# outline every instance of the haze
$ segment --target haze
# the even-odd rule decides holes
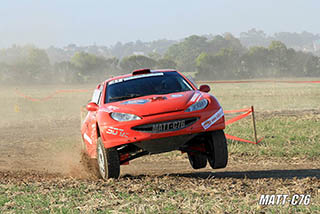
[[[220,0],[184,1],[180,0],[172,1],[166,0],[108,1],[60,0],[54,1],[20,0],[1,2],[0,15],[0,48],[8,47],[14,44],[22,45],[33,44],[39,47],[45,48],[51,45],[61,47],[71,43],[79,45],[111,45],[119,41],[124,42],[140,40],[145,41],[150,41],[164,38],[169,39],[180,39],[193,34],[221,34],[225,32],[229,32],[237,36],[242,32],[252,28],[260,29],[269,34],[276,32],[299,32],[306,31],[319,34],[319,20],[320,2],[315,0],[284,0],[280,1],[272,0],[264,1],[244,0],[240,1]]]

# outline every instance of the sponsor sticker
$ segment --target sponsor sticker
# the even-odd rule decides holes
[[[106,132],[108,134],[116,136],[124,137],[128,138],[128,133],[127,133],[122,129],[117,128],[113,127],[107,127]]]
[[[219,110],[208,119],[200,124],[202,125],[202,126],[205,130],[209,128],[217,121],[223,116],[224,116],[224,113],[222,108],[219,109]]]
[[[193,96],[190,101],[194,102],[200,95],[200,94],[196,92]]]
[[[147,77],[158,76],[162,76],[165,74],[161,73],[148,73],[150,74],[145,74],[133,76],[128,77],[124,78],[124,81],[132,80],[135,79]]]
[[[83,134],[85,140],[89,142],[91,145],[92,143],[92,141],[90,137],[85,133],[84,132],[84,136]]]
[[[108,107],[100,109],[99,112],[105,112],[110,113],[114,111],[115,110],[120,109],[118,107],[114,106],[108,106]]]
[[[132,76],[120,79],[113,80],[108,83],[108,85],[110,85],[118,83],[125,81],[136,79],[148,77],[157,76],[163,76],[164,74],[160,72],[161,73],[151,73],[139,75]]]
[[[286,194],[268,194],[264,195],[260,195],[260,198],[258,204],[261,205],[282,205],[282,206],[287,204],[295,206],[298,205],[304,205],[306,206],[310,204],[311,200],[311,195],[301,194],[295,194],[292,196],[290,196]]]
[[[111,85],[117,83],[123,82],[123,79],[115,79],[117,80],[113,80],[108,83],[108,85]]]
[[[170,96],[173,98],[176,98],[181,97],[184,95],[182,94],[175,94]]]
[[[146,99],[139,99],[137,100],[130,100],[122,103],[120,103],[124,105],[131,104],[144,104],[150,101]]]

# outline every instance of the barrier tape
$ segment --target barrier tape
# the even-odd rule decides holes
[[[225,124],[228,125],[233,123],[248,116],[252,113],[252,111],[250,108],[246,113],[239,115],[233,118],[226,121]]]
[[[16,94],[29,100],[35,102],[46,101],[52,98],[58,94],[63,93],[68,93],[83,92],[87,92],[90,90],[82,89],[71,89],[57,90],[52,94],[42,98],[34,98],[26,95],[16,89]],[[244,113],[237,116],[226,121],[225,124],[228,125],[229,125],[248,116],[253,113],[253,109],[252,107],[250,108],[236,110],[232,110],[224,111],[225,114],[229,114],[236,113],[244,112]],[[245,142],[253,144],[257,144],[261,142],[263,138],[260,139],[256,142],[251,141],[239,138],[239,137],[234,136],[227,134],[225,134],[226,138],[229,139],[237,141]],[[16,108],[16,112],[18,112],[20,110]]]
[[[216,84],[233,83],[320,83],[320,81],[319,80],[313,81],[299,81],[291,80],[293,81],[287,80],[242,80],[244,81],[241,80],[237,81],[197,81],[197,83],[202,84],[208,84],[212,83]]]
[[[253,107],[250,108],[235,110],[224,111],[225,114],[230,114],[235,113],[246,112],[242,114],[230,119],[225,122],[226,126],[231,124],[248,116],[254,111]],[[260,139],[255,142],[248,140],[242,139],[238,137],[227,134],[225,134],[226,138],[229,139],[237,141],[249,143],[253,144],[257,144],[261,142],[264,139],[262,138]]]
[[[225,114],[237,113],[242,112],[246,112],[252,109],[250,108],[245,108],[247,109],[232,110],[224,111]]]
[[[90,90],[82,89],[71,89],[57,90],[52,94],[42,98],[34,98],[24,94],[17,89],[15,91],[17,95],[18,95],[24,98],[34,102],[46,101],[61,93],[70,93],[83,92],[87,92]]]
[[[228,134],[225,134],[226,138],[228,139],[232,139],[232,140],[244,142],[253,144],[257,144],[261,142],[264,138],[259,139],[257,142],[255,142],[239,138],[239,137],[232,136]]]

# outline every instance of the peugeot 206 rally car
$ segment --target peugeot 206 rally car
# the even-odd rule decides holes
[[[172,70],[158,70],[142,69],[126,75],[111,78],[98,85],[94,91],[92,99],[86,106],[88,113],[82,124],[81,131],[83,142],[83,149],[90,158],[95,158],[100,174],[103,179],[120,177],[120,165],[129,163],[129,161],[147,154],[155,154],[178,150],[187,153],[191,166],[195,169],[205,168],[208,162],[213,169],[226,167],[228,159],[228,154],[226,140],[224,132],[225,122],[223,110],[216,98],[208,93],[211,89],[206,85],[202,85],[198,90],[195,84],[178,71]]]

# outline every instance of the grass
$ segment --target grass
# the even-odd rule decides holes
[[[188,178],[173,176],[149,177],[145,177],[123,178],[118,181],[111,180],[104,182],[68,179],[51,180],[43,182],[36,182],[32,184],[26,181],[11,185],[10,183],[1,185],[0,189],[2,205],[0,208],[0,213],[211,213],[213,212],[220,213],[316,213],[320,212],[319,204],[320,200],[320,196],[317,191],[319,180],[307,178],[299,180],[294,178],[294,182],[287,180],[263,179],[256,180],[244,179],[208,179]],[[279,194],[287,194],[291,197],[295,194],[311,194],[311,204],[307,206],[302,205],[294,206],[287,204],[284,206],[279,205],[269,206],[259,206],[258,201],[261,194]]]
[[[319,157],[320,149],[319,123],[320,84],[298,84],[276,83],[246,83],[244,84],[211,84],[211,93],[215,95],[225,110],[233,110],[248,107],[252,105],[255,107],[256,115],[257,129],[259,137],[265,137],[260,145],[251,145],[247,143],[229,141],[229,151],[234,154],[245,155],[258,155],[282,157],[302,157],[315,158]],[[45,97],[60,89],[88,89],[90,92],[80,93],[70,93],[58,94],[51,99],[41,102],[34,102],[17,95],[14,87],[1,88],[0,93],[1,102],[5,103],[0,110],[1,119],[0,126],[14,126],[18,124],[27,122],[31,125],[37,126],[37,121],[42,121],[42,123],[50,123],[56,120],[79,120],[80,107],[86,103],[91,97],[91,91],[95,85],[84,85],[56,86],[49,85],[36,87],[28,86],[24,87],[20,86],[18,90],[31,97],[40,98]],[[253,139],[252,126],[250,116],[231,125],[226,128],[226,133],[245,139]],[[175,153],[163,154],[166,156],[180,156]],[[59,147],[64,143],[57,143],[58,147],[57,150],[64,149]],[[311,109],[316,110],[316,113],[309,111]]]
[[[243,84],[210,84],[212,91],[210,92],[217,97],[224,110],[240,109],[244,107],[254,106],[257,112],[266,111],[271,112],[275,111],[292,110],[319,109],[320,97],[320,84],[310,84],[266,83],[245,83]]]
[[[231,110],[244,108],[252,106],[255,106],[258,137],[265,137],[260,145],[252,145],[247,143],[237,142],[229,142],[229,148],[232,153],[243,155],[258,155],[282,157],[285,156],[292,158],[297,156],[301,157],[318,158],[320,153],[320,135],[319,131],[320,127],[319,123],[320,119],[319,111],[320,95],[320,84],[298,84],[276,83],[248,83],[244,84],[211,84],[212,92],[218,99],[224,110]],[[253,142],[253,132],[252,119],[249,117],[228,126],[224,132],[244,139],[251,139]],[[310,109],[318,111],[315,113],[308,111]],[[283,114],[275,114],[278,112],[286,112]]]
[[[318,159],[320,155],[320,135],[319,128],[320,114],[302,113],[298,116],[278,115],[270,115],[257,117],[257,127],[258,137],[265,137],[260,144],[256,145],[240,142],[229,141],[229,152],[240,155],[251,155],[283,157],[287,157],[291,158],[296,157],[306,157],[312,159]],[[244,139],[249,139],[253,140],[253,127],[251,117],[241,120],[227,127],[225,131],[228,134],[237,136]]]
[[[272,178],[263,176],[254,179],[231,176],[212,178],[201,178],[194,174],[187,175],[179,174],[156,176],[125,176],[116,181],[112,180],[105,181],[68,178],[59,175],[55,176],[40,175],[32,172],[25,174],[0,172],[0,213],[320,213],[320,179],[306,176],[302,178]],[[259,160],[267,161],[272,158],[279,162],[286,158],[293,162],[297,159],[311,163],[318,163],[320,154],[320,116],[319,112],[320,94],[320,84],[315,84],[254,83],[250,84],[211,84],[212,92],[218,99],[225,110],[239,109],[255,105],[258,135],[265,138],[260,144],[256,145],[240,142],[229,141],[228,145],[231,158],[259,157]],[[0,127],[10,127],[14,129],[17,124],[25,123],[38,129],[39,124],[56,122],[70,120],[77,122],[80,114],[80,107],[90,99],[91,91],[87,93],[73,93],[59,94],[52,99],[44,102],[32,102],[16,95],[14,87],[0,89],[0,101],[5,104],[0,109],[1,120]],[[281,206],[259,206],[258,201],[261,194],[311,194],[311,204],[307,206],[302,205],[296,206],[287,205]],[[38,98],[44,97],[58,89],[88,89],[93,90],[94,85],[63,86],[19,87],[25,94]],[[58,152],[72,148],[72,143],[78,143],[79,138],[77,137],[78,123],[69,137],[56,138],[49,142],[45,142],[43,148]],[[249,117],[226,127],[225,133],[247,139],[253,139],[251,118]],[[160,160],[182,160],[185,156],[177,152],[173,152],[145,158],[155,161]],[[40,146],[33,142],[25,145],[34,148]]]

